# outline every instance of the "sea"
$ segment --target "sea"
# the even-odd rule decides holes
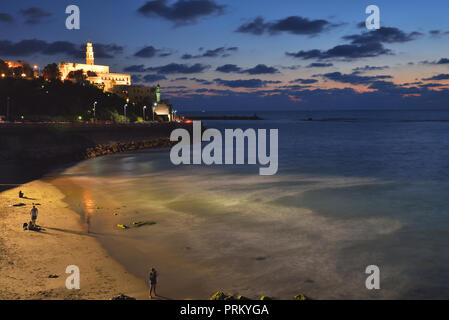
[[[433,110],[364,110],[360,111],[283,111],[255,112],[263,120],[203,121],[203,127],[220,129],[278,129],[278,173],[271,176],[260,176],[258,165],[173,165],[170,160],[170,149],[149,150],[111,155],[83,161],[50,177],[66,194],[68,203],[78,212],[87,232],[93,234],[115,259],[122,263],[128,271],[145,281],[150,267],[156,267],[160,273],[160,285],[172,298],[204,298],[218,290],[254,298],[264,295],[289,300],[299,292],[315,299],[449,299],[449,111]],[[188,113],[196,115],[252,115],[252,112]],[[132,222],[151,221],[157,224],[135,227]],[[371,287],[374,275],[379,280],[376,288]],[[129,229],[118,228],[117,224],[128,225]],[[376,272],[372,274],[370,266],[375,266]]]

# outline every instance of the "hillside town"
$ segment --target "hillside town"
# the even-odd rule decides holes
[[[44,93],[49,94],[46,88],[51,86],[52,82],[59,81],[65,84],[70,83],[84,87],[92,87],[101,91],[105,97],[110,97],[120,98],[124,103],[120,107],[116,106],[115,122],[133,122],[160,121],[169,122],[177,120],[176,111],[167,99],[161,99],[161,88],[159,84],[153,88],[140,85],[132,85],[131,75],[110,72],[110,66],[95,64],[94,45],[89,41],[86,46],[86,63],[69,62],[51,63],[41,70],[38,65],[31,66],[27,61],[6,61],[0,60],[0,80],[15,80],[44,81],[40,88]],[[8,122],[28,120],[45,120],[46,116],[43,107],[28,113],[24,110],[29,110],[29,106],[23,106],[19,98],[11,96],[7,84],[0,91],[0,96],[4,101],[0,101],[0,122]],[[83,121],[114,120],[114,115],[110,115],[109,119],[103,117],[99,119],[97,110],[102,102],[97,99],[89,103],[86,115],[77,115],[74,120]],[[18,112],[18,108],[23,112]],[[65,117],[61,113],[59,116]]]

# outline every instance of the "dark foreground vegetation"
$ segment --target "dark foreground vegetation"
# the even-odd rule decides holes
[[[105,92],[98,88],[85,83],[75,83],[71,81],[66,81],[62,82],[59,80],[47,81],[42,78],[25,79],[7,78],[0,79],[0,115],[7,115],[9,121],[19,121],[23,120],[34,121],[71,121],[86,120],[94,118],[94,103],[95,105],[95,119],[100,120],[106,120],[116,122],[120,122],[124,112],[123,109],[126,101],[116,95]],[[131,121],[135,121],[141,114],[141,108],[130,106],[127,110],[127,116]]]

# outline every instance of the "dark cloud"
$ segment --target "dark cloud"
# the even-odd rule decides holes
[[[165,51],[160,53],[159,52],[159,57],[167,57],[172,55],[173,53],[174,52]]]
[[[430,30],[429,33],[431,36],[431,37],[436,38],[440,38],[438,37],[444,36],[449,34],[449,31],[443,32],[445,31],[439,30]]]
[[[263,64],[258,64],[258,65],[252,68],[247,69],[240,72],[241,73],[246,73],[251,75],[268,74],[272,74],[279,73],[279,70],[273,67],[269,67]]]
[[[433,36],[437,36],[441,34],[441,31],[439,30],[431,30],[430,29],[429,34]]]
[[[268,33],[272,35],[284,32],[297,35],[316,35],[326,30],[326,28],[333,26],[330,22],[321,19],[317,20],[310,20],[310,19],[298,16],[291,16],[280,20],[269,22],[265,22],[263,17],[256,17],[251,21],[240,26],[236,31],[242,33],[250,33],[256,35],[260,35],[266,33]]]
[[[300,78],[293,80],[289,81],[289,83],[293,83],[308,84],[312,84],[318,82],[318,80],[314,79],[307,79]]]
[[[165,49],[158,49],[152,46],[146,46],[141,49],[134,54],[135,57],[146,58],[152,58],[156,56],[156,55],[160,57],[167,57],[173,54],[174,53],[170,51]]]
[[[175,63],[171,63],[164,66],[156,67],[152,67],[145,69],[148,71],[155,71],[159,74],[186,74],[201,73],[208,69],[210,67],[209,66],[198,63],[193,65],[179,64]]]
[[[288,70],[297,70],[301,68],[301,65],[293,65],[291,66],[280,66],[281,69]]]
[[[143,48],[134,54],[134,56],[139,57],[145,58],[149,58],[153,57],[157,54],[158,50],[152,46],[148,46]]]
[[[13,23],[14,21],[14,20],[13,16],[7,13],[0,13],[0,23]]]
[[[222,57],[226,57],[230,56],[230,52],[234,52],[238,50],[238,48],[236,47],[228,47],[230,48],[224,47],[220,47],[212,50],[208,50],[203,53],[196,55],[188,54],[184,54],[182,57],[184,60],[200,58],[209,58]],[[201,51],[205,50],[203,48],[199,48],[202,49],[199,51]]]
[[[201,84],[206,85],[212,85],[213,83],[213,82],[208,80],[195,78],[191,78],[188,80],[193,81],[194,81]]]
[[[237,73],[254,75],[267,74],[274,74],[279,73],[279,70],[274,67],[270,67],[263,64],[259,64],[252,68],[247,69],[243,69],[233,64],[227,64],[216,68],[216,71],[226,73]]]
[[[245,33],[250,33],[256,35],[261,35],[266,32],[267,26],[267,25],[262,17],[258,17],[253,20],[240,26],[236,31],[236,32]]]
[[[143,77],[143,80],[147,82],[156,82],[161,80],[165,80],[167,79],[164,75],[156,74],[148,74]]]
[[[317,68],[330,67],[334,65],[331,63],[312,63],[308,65],[307,68]]]
[[[352,44],[364,45],[370,43],[399,43],[408,42],[416,39],[422,33],[416,32],[406,33],[398,28],[390,27],[382,27],[379,29],[370,31],[359,34],[344,36],[343,39],[350,40]]]
[[[64,41],[55,41],[55,42],[47,44],[45,49],[41,51],[44,54],[49,55],[64,54],[73,56],[74,54],[77,55],[81,50],[80,46],[74,44],[70,42]]]
[[[286,55],[297,58],[308,59],[317,59],[321,60],[326,59],[339,59],[352,60],[361,58],[374,57],[382,55],[393,54],[392,51],[384,47],[384,43],[402,43],[412,41],[422,34],[418,32],[405,33],[404,31],[391,27],[381,27],[380,29],[353,35],[345,36],[342,38],[351,42],[348,44],[338,45],[326,51],[316,49],[312,50],[295,52],[286,52]]]
[[[142,75],[131,75],[131,79],[133,83],[136,83],[143,82]]]
[[[240,72],[241,70],[241,68],[234,64],[226,64],[221,66],[220,66],[216,68],[216,71],[225,73]]]
[[[72,58],[85,59],[85,45],[80,45],[65,41],[46,42],[42,40],[32,39],[30,40],[22,40],[16,43],[14,43],[8,40],[0,40],[0,55],[12,57],[22,57],[29,56],[34,54],[55,55],[61,54]],[[112,58],[117,54],[121,54],[123,51],[123,47],[115,44],[94,44],[95,57],[100,58]]]
[[[317,49],[306,51],[302,50],[296,53],[286,52],[286,55],[292,57],[296,58],[309,59],[332,59],[339,58],[352,60],[353,59],[381,56],[380,55],[392,54],[390,50],[385,48],[382,43],[376,42],[371,43],[361,44],[351,44],[339,45],[332,48],[326,51],[322,51]]]
[[[449,59],[447,58],[441,58],[440,60],[436,61],[424,61],[421,63],[425,64],[440,65],[445,64],[449,64]]]
[[[142,73],[147,71],[144,65],[132,65],[124,68],[124,72],[135,72]]]
[[[441,74],[428,78],[424,78],[421,80],[430,81],[436,81],[445,80],[449,80],[449,74]]]
[[[265,86],[265,85],[264,81],[260,79],[256,79],[242,80],[243,79],[235,80],[226,80],[220,79],[214,79],[214,80],[218,85],[225,86],[231,88],[260,88]]]
[[[195,23],[198,18],[211,15],[222,15],[226,6],[217,4],[214,0],[179,0],[170,5],[167,0],[155,0],[153,1],[149,1],[144,5],[138,9],[138,13],[139,13],[147,17],[152,17],[156,16],[173,22],[178,26],[188,24]]]
[[[436,83],[428,83],[426,84],[421,84],[420,87],[423,88],[439,88],[443,86],[448,86],[448,84]]]
[[[44,51],[48,46],[47,42],[40,40],[32,39],[34,40],[24,40],[14,43],[8,40],[0,40],[0,55],[10,57],[18,56],[19,57],[23,56],[27,56]]]
[[[25,18],[25,23],[28,24],[39,24],[45,21],[48,17],[52,16],[52,14],[43,10],[43,9],[36,7],[30,7],[32,8],[24,9],[20,10],[20,14]]]
[[[339,72],[335,72],[331,73],[328,73],[320,75],[321,77],[334,81],[342,83],[348,83],[354,85],[365,84],[369,84],[382,79],[388,79],[392,78],[392,77],[388,75],[368,76],[362,76],[355,74],[357,73],[347,74],[343,74]]]
[[[359,73],[369,71],[375,71],[389,69],[389,67],[387,66],[372,66],[366,65],[363,67],[357,67],[353,69],[354,74],[355,73]]]

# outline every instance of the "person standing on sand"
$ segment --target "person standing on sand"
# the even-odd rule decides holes
[[[156,298],[157,294],[156,292],[157,278],[157,270],[156,272],[155,268],[152,268],[150,272],[149,279],[150,288],[149,291],[149,298],[152,299],[152,293],[153,291]]]
[[[33,203],[33,207],[30,212],[31,216],[32,227],[35,227],[36,226],[36,222],[38,213],[38,210],[34,204]]]

